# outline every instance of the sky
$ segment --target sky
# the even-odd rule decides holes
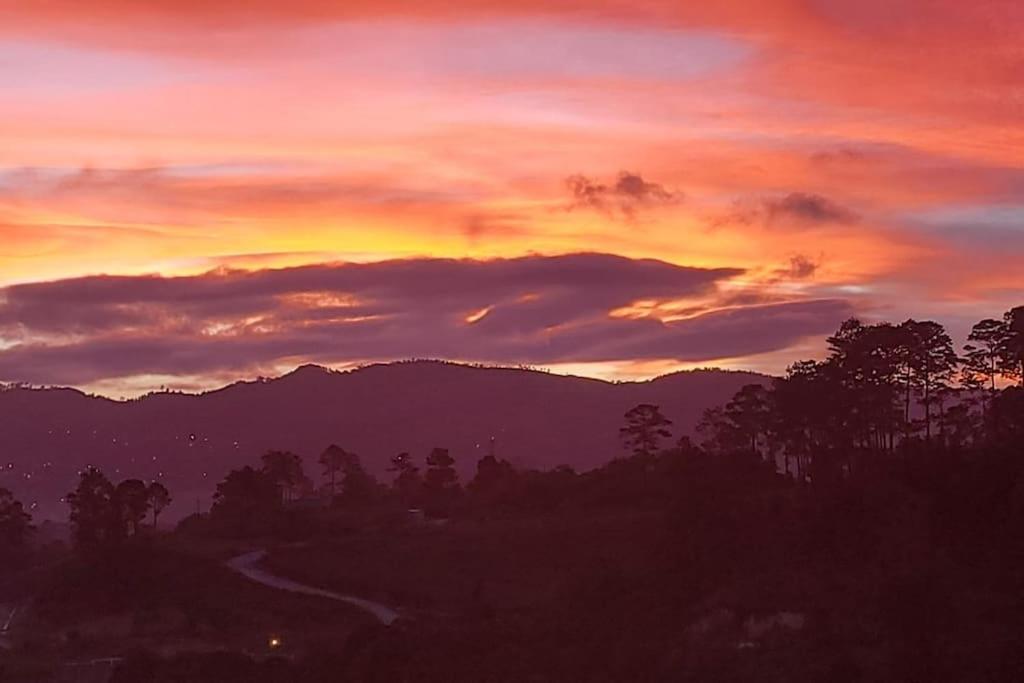
[[[416,357],[536,367],[623,380],[707,365],[778,373],[795,360],[821,354],[824,337],[851,315],[867,320],[936,319],[961,342],[972,324],[1024,301],[1024,5],[1014,0],[725,0],[720,2],[528,0],[377,1],[277,0],[0,0],[0,380],[70,386],[117,397],[165,387],[198,390],[314,362],[337,367]]]

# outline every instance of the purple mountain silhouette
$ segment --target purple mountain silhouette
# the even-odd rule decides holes
[[[673,422],[675,435],[690,434],[704,409],[724,403],[744,384],[766,380],[752,373],[705,370],[675,373],[648,381],[615,383],[520,369],[484,368],[442,362],[418,361],[369,366],[355,371],[339,372],[307,365],[279,378],[238,383],[200,395],[160,393],[129,401],[115,401],[67,389],[12,388],[0,392],[0,486],[16,492],[38,519],[67,517],[62,497],[77,484],[77,472],[89,464],[102,468],[113,481],[132,477],[163,480],[176,499],[166,516],[171,519],[208,507],[214,486],[230,468],[253,463],[268,449],[288,449],[305,456],[307,473],[319,481],[318,454],[332,442],[359,454],[370,472],[387,482],[386,465],[393,454],[408,450],[420,464],[432,446],[449,447],[464,478],[472,476],[477,460],[490,451],[492,437],[497,455],[523,467],[549,468],[564,464],[585,471],[624,453],[617,436],[624,412],[638,403],[656,403]]]

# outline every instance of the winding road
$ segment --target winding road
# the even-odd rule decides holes
[[[390,625],[401,616],[397,610],[375,602],[356,597],[344,595],[316,587],[306,585],[274,574],[258,566],[268,553],[264,550],[257,550],[234,557],[226,562],[226,566],[249,579],[266,586],[294,593],[314,596],[346,603],[354,606],[368,613],[385,625]]]
[[[19,607],[10,605],[4,605],[0,604],[0,650],[9,649],[10,645],[9,636],[14,619],[19,611]]]

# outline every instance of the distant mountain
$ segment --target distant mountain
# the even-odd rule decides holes
[[[0,487],[9,488],[27,503],[36,503],[35,517],[65,518],[66,510],[59,499],[76,484],[78,470],[88,464],[99,466],[114,480],[131,477],[164,480],[176,498],[167,517],[179,517],[208,506],[215,485],[229,469],[254,462],[268,449],[289,449],[305,456],[308,475],[320,477],[316,457],[328,444],[336,443],[359,454],[370,471],[387,481],[387,460],[396,453],[409,450],[420,463],[432,446],[449,447],[464,478],[472,475],[477,460],[489,451],[492,437],[497,455],[523,467],[551,468],[565,463],[581,470],[598,466],[623,453],[617,434],[625,411],[639,403],[656,403],[674,423],[674,434],[690,434],[704,409],[726,402],[743,384],[765,381],[766,377],[752,373],[704,370],[675,373],[648,381],[615,383],[522,369],[482,368],[442,362],[420,361],[367,366],[354,371],[340,372],[307,365],[279,378],[237,383],[202,395],[160,393],[129,401],[115,401],[67,389],[8,389],[0,392]]]

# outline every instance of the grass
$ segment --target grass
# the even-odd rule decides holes
[[[7,666],[4,680],[45,680],[41,672],[58,668],[69,662],[104,657],[119,657],[141,649],[167,655],[183,652],[208,652],[224,650],[254,654],[294,656],[329,645],[340,648],[353,633],[374,623],[359,611],[345,604],[274,590],[254,583],[224,567],[217,553],[203,547],[199,555],[182,552],[177,544],[157,542],[125,557],[97,565],[69,557],[33,580],[36,599],[18,625],[14,651],[0,656],[0,667]],[[268,646],[272,636],[281,642],[278,648]]]
[[[574,577],[611,565],[622,571],[641,571],[654,546],[650,513],[607,514],[575,512],[567,515],[499,520],[454,520],[443,526],[409,524],[400,528],[368,529],[337,537],[320,538],[302,546],[274,548],[265,565],[276,573],[306,583],[399,606],[451,613],[482,606],[492,609],[524,609],[544,604],[571,587]]]

